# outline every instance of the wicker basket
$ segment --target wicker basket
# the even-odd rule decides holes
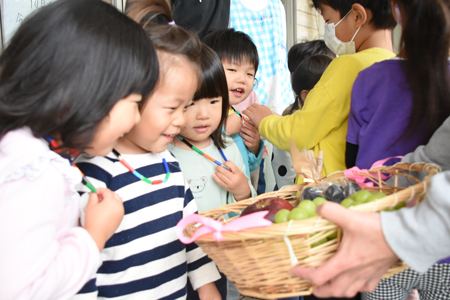
[[[223,232],[224,242],[217,242],[213,237],[212,233],[199,237],[196,242],[209,257],[214,260],[220,270],[235,284],[242,295],[265,299],[273,299],[312,294],[313,284],[309,281],[292,277],[288,273],[294,261],[298,259],[298,265],[309,267],[320,265],[334,254],[339,246],[342,231],[335,225],[319,217],[314,217],[304,220],[272,225],[267,227],[246,229],[238,232]],[[373,176],[367,173],[361,173],[376,183],[377,187],[365,188],[373,192],[380,191],[387,193],[387,197],[372,202],[349,208],[354,210],[367,212],[378,211],[415,198],[417,204],[425,198],[430,177],[441,170],[435,165],[422,163],[413,165],[401,163],[390,167],[382,166],[369,171],[379,175]],[[224,215],[233,212],[239,214],[243,208],[260,199],[276,196],[297,204],[300,192],[309,185],[304,184],[287,187],[277,192],[267,193],[254,198],[223,206],[215,209],[200,214],[226,223]],[[392,186],[386,186],[381,175],[386,173],[394,174],[394,179],[398,176],[405,176],[416,180],[417,184],[407,188]],[[407,171],[424,171],[429,174],[422,182],[409,175]],[[399,263],[391,268],[385,276],[386,278],[407,268],[404,263]],[[338,238],[312,248],[311,245],[332,234],[338,232]],[[192,237],[198,227],[192,224],[185,228],[184,233],[187,237]],[[344,177],[343,172],[333,174],[327,178]]]

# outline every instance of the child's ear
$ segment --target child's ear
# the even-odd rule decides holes
[[[309,92],[309,90],[302,90],[300,94],[300,97],[302,100],[304,102]]]
[[[356,3],[352,5],[353,16],[351,17],[354,19],[355,23],[355,29],[356,29],[367,23],[368,19],[368,12],[361,4],[357,3]]]

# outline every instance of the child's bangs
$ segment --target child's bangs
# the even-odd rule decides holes
[[[255,69],[255,74],[258,68],[259,62],[258,54],[252,51],[246,52],[242,52],[247,50],[240,50],[242,51],[237,51],[233,53],[227,53],[223,58],[222,56],[222,61],[237,65],[249,64],[253,66]]]
[[[223,69],[219,68],[221,65],[217,67],[212,67],[206,70],[203,70],[201,82],[199,85],[198,89],[194,96],[194,101],[199,99],[210,98],[222,97],[224,100],[228,98],[228,90],[226,78]]]

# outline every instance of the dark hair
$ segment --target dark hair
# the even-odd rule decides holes
[[[254,66],[256,72],[258,68],[259,62],[258,52],[256,47],[251,38],[243,32],[234,30],[232,27],[228,29],[218,29],[214,30],[204,37],[203,42],[214,50],[218,55],[221,61],[226,61],[239,64],[247,60]]]
[[[202,71],[201,82],[197,91],[194,96],[194,101],[207,98],[222,97],[222,110],[221,119],[218,128],[212,133],[212,138],[216,147],[221,148],[226,148],[223,131],[226,124],[227,115],[229,107],[229,96],[226,77],[221,61],[215,51],[208,46],[204,44],[202,45],[201,60],[201,67]]]
[[[320,10],[320,4],[328,5],[335,10],[339,10],[341,18],[345,16],[352,9],[352,5],[356,3],[361,5],[365,8],[371,10],[373,16],[370,22],[373,23],[376,29],[394,29],[396,25],[396,22],[392,14],[391,9],[391,0],[312,0],[315,8]]]
[[[117,102],[133,93],[141,94],[145,99],[154,88],[158,76],[158,63],[155,50],[142,28],[112,6],[99,0],[59,0],[37,11],[23,22],[0,57],[0,139],[9,131],[28,125],[36,138],[58,135],[62,140],[63,146],[81,150],[85,149],[90,142],[100,121],[105,118]]]
[[[303,90],[312,90],[317,83],[328,66],[331,62],[332,58],[326,55],[313,55],[303,60],[296,69],[293,74],[292,81],[292,88],[296,94],[296,98],[294,103],[290,110],[287,114],[291,114],[298,110],[302,107],[304,103],[301,98],[300,95]]]
[[[403,29],[401,41],[406,57],[404,72],[412,92],[413,104],[407,132],[407,136],[412,136],[425,116],[426,130],[430,137],[435,130],[441,125],[450,114],[450,88],[449,65],[448,57],[450,44],[449,40],[450,34],[450,2],[443,0],[399,0],[399,3],[403,8],[407,16],[402,17],[408,21]]]
[[[291,47],[288,53],[288,66],[290,73],[294,73],[294,72],[302,61],[308,57],[315,55],[321,54],[329,56],[331,58],[335,58],[336,56],[325,44],[324,40],[314,40],[312,41],[304,41],[294,45]]]
[[[200,77],[200,64],[201,42],[197,35],[181,27],[174,24],[168,24],[173,21],[173,17],[170,3],[166,0],[128,0],[126,6],[126,14],[142,26],[158,52],[162,52],[174,56],[181,56],[192,64]],[[164,59],[160,59],[160,79],[172,64],[178,63],[169,57],[164,57]]]

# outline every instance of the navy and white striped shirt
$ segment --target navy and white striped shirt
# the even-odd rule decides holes
[[[168,150],[162,153],[152,154],[121,155],[125,160],[140,173],[153,181],[165,178],[166,173],[161,158],[166,159],[171,173],[166,183],[152,185],[138,179],[121,164],[112,152],[106,157],[81,157],[77,159],[77,165],[92,183],[95,187],[107,187],[122,197],[125,209],[124,219],[115,233],[107,242],[101,254],[103,262],[94,279],[93,277],[73,299],[95,299],[99,298],[130,299],[186,299],[187,276],[195,289],[220,278],[216,266],[202,251],[196,244],[184,245],[178,240],[174,228],[180,219],[197,211],[197,206],[180,170],[178,162]]]

